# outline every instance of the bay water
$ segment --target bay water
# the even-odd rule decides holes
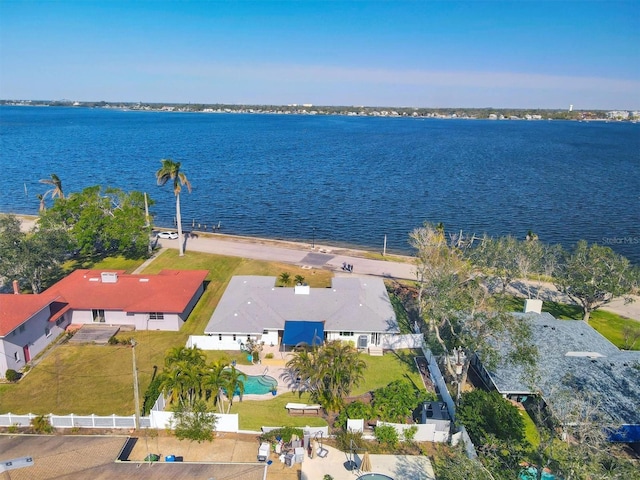
[[[146,192],[155,203],[151,208],[156,226],[173,227],[175,220],[175,199],[170,186],[158,187],[154,176],[164,157],[180,162],[194,189],[181,195],[183,226],[207,231],[220,224],[222,233],[263,237],[327,245],[358,247],[382,252],[385,235],[388,253],[411,254],[408,233],[425,222],[443,223],[447,231],[523,237],[531,230],[544,242],[570,246],[580,239],[607,245],[640,265],[640,125],[627,122],[507,121],[302,115],[178,113],[61,107],[4,107],[0,107],[0,211],[36,215],[40,201],[35,197],[48,189],[38,181],[57,173],[67,194],[96,184]]]

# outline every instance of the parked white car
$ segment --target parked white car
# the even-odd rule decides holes
[[[174,231],[162,231],[164,232],[160,232],[157,234],[158,238],[167,239],[178,239],[178,233]]]

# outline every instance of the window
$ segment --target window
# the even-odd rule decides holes
[[[20,359],[19,352],[17,351],[15,352],[14,353],[14,357],[15,361],[20,361]]]
[[[160,312],[153,312],[149,313],[149,320],[164,320],[164,313]]]
[[[237,334],[233,334],[233,341],[236,341],[237,340],[236,335]]]
[[[219,341],[222,341],[222,334],[219,334],[218,337],[219,337]]]
[[[49,328],[47,326],[45,329],[45,336],[47,337],[51,336],[51,332]]]
[[[20,325],[19,330],[20,333],[23,333],[25,330],[25,325],[23,324],[24,325]]]
[[[347,337],[355,335],[352,333],[354,332],[340,332],[339,335],[342,336]]]
[[[105,323],[105,313],[103,309],[94,309],[92,310],[93,322],[101,323]]]

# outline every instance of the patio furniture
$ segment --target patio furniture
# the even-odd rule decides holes
[[[320,412],[321,406],[316,404],[312,405],[300,403],[288,403],[284,406],[288,411],[289,414],[299,414],[304,415],[307,413],[318,415]]]

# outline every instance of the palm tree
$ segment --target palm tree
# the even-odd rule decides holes
[[[288,272],[284,272],[280,274],[279,279],[280,281],[284,286],[288,286],[291,282],[291,278],[289,273]]]
[[[209,365],[204,373],[203,380],[203,387],[206,395],[206,399],[213,397],[214,404],[218,407],[220,413],[224,413],[224,407],[223,390],[225,387],[227,382],[225,376],[226,361],[220,359]]]
[[[59,198],[63,199],[64,195],[62,187],[62,183],[60,179],[55,173],[50,174],[50,179],[41,179],[40,182],[41,183],[52,186],[53,188],[47,191],[44,195],[45,198],[48,193],[52,199]]]
[[[247,377],[244,373],[238,370],[233,365],[229,368],[224,370],[224,374],[226,382],[225,388],[227,392],[227,396],[229,400],[229,403],[226,414],[227,412],[228,414],[232,405],[235,392],[237,389],[241,402],[244,394],[244,382]]]
[[[172,180],[174,194],[176,198],[176,218],[178,231],[179,253],[180,256],[184,256],[184,249],[180,207],[180,194],[182,186],[186,186],[189,192],[191,192],[191,185],[185,173],[180,171],[181,163],[168,159],[161,159],[162,167],[156,172],[156,176],[158,185],[163,186],[169,181]]]
[[[300,349],[286,364],[292,378],[300,378],[300,383],[297,388],[308,391],[313,401],[319,403],[326,411],[338,411],[344,406],[344,400],[358,384],[362,381],[366,364],[355,347],[340,341],[331,341],[324,346]]]
[[[295,276],[294,279],[296,285],[303,285],[305,280],[305,277],[299,274]]]

